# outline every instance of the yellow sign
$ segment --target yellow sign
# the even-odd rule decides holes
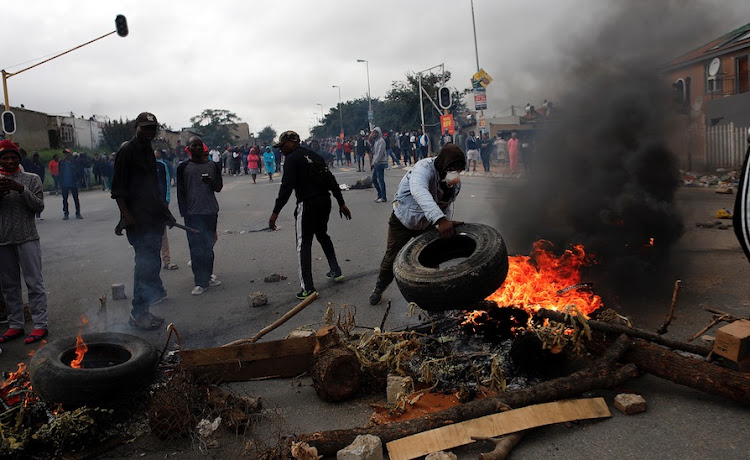
[[[474,86],[480,85],[485,88],[491,83],[493,79],[484,69],[480,69],[478,72],[473,75],[472,80]]]
[[[485,119],[481,119],[480,118],[479,123],[480,128],[485,128],[486,126],[486,121]]]

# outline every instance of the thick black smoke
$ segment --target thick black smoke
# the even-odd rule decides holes
[[[683,233],[683,222],[674,202],[679,176],[677,159],[667,146],[670,119],[673,115],[670,98],[671,85],[659,75],[659,69],[671,58],[690,51],[686,44],[695,42],[695,30],[706,30],[708,17],[697,2],[630,2],[581,42],[574,43],[562,78],[567,88],[556,104],[558,113],[537,136],[528,185],[518,189],[503,211],[503,227],[512,241],[528,248],[535,239],[548,239],[562,248],[574,243],[581,243],[597,256],[598,264],[589,274],[613,288],[644,287],[647,281],[656,279],[668,257],[670,250]]]

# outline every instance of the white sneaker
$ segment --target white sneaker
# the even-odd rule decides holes
[[[191,294],[196,296],[199,295],[203,294],[206,290],[207,289],[200,286],[195,286],[192,291]]]
[[[211,280],[217,280],[217,278],[215,274],[211,274],[210,279]]]
[[[212,276],[212,277],[209,282],[209,286],[211,287],[215,287],[220,285],[223,283],[220,281]]]

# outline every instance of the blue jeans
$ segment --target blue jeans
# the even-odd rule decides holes
[[[161,263],[160,254],[161,242],[165,227],[151,229],[135,230],[127,230],[127,239],[134,249],[135,253],[134,282],[133,289],[132,314],[147,313],[152,302],[160,298],[166,294],[160,277]]]
[[[395,166],[396,165],[400,165],[400,161],[398,155],[396,155],[392,149],[388,149],[387,152],[389,156],[392,160]]]
[[[374,186],[378,194],[378,198],[387,201],[386,194],[386,187],[384,179],[384,172],[387,167],[387,163],[378,163],[373,165],[374,166],[372,180]]]

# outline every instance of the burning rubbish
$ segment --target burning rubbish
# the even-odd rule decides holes
[[[70,367],[78,369],[82,368],[82,362],[85,355],[88,350],[88,348],[83,339],[81,335],[82,330],[85,325],[88,324],[88,321],[84,315],[81,315],[82,321],[81,327],[79,328],[79,332],[76,338],[76,348],[75,350],[76,358],[70,362]]]

